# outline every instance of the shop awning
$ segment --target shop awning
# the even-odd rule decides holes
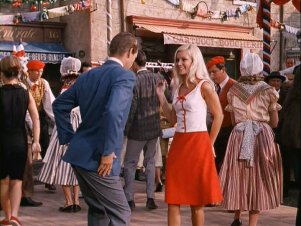
[[[155,33],[162,33],[164,38],[164,44],[195,44],[199,46],[210,47],[231,48],[244,49],[242,48],[253,49],[262,49],[263,45],[262,40],[248,33],[237,32],[225,31],[220,31],[211,29],[201,29],[187,28],[167,26],[163,26],[144,24],[135,24],[138,28],[142,28]]]
[[[65,50],[64,46],[60,43],[38,43],[22,42],[23,45],[25,50],[25,54],[29,59],[30,60],[40,60],[46,63],[51,63],[56,64],[61,62],[63,58],[69,56],[73,55],[73,54]],[[0,59],[4,57],[4,56],[11,55],[11,54],[13,50],[13,45],[19,46],[20,42],[0,42]]]

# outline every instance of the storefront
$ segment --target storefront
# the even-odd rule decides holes
[[[25,56],[28,57],[28,60],[38,60],[43,61],[46,65],[44,71],[43,77],[48,80],[53,91],[55,95],[57,95],[61,86],[60,81],[60,75],[59,71],[60,65],[61,60],[65,57],[73,55],[64,48],[63,44],[63,32],[65,24],[61,23],[48,22],[32,23],[12,25],[0,25],[0,59],[3,57],[11,54],[13,50],[13,45],[17,46],[22,43],[24,47],[25,52]]]
[[[138,37],[141,42],[142,48],[146,52],[149,61],[173,62],[173,55],[178,46],[184,44],[195,44],[199,46],[204,56],[205,61],[214,56],[220,55],[225,57],[227,70],[229,75],[234,78],[237,79],[239,75],[239,62],[244,51],[258,51],[262,49],[262,40],[252,35],[253,28],[234,25],[215,24],[211,23],[194,22],[190,22],[178,20],[155,18],[135,16],[127,16],[128,29]]]

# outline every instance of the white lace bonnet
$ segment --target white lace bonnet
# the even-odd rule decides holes
[[[81,61],[79,59],[71,57],[66,57],[68,58],[65,58],[61,61],[60,72],[63,77],[70,74],[77,74],[81,67]]]
[[[240,68],[241,76],[251,76],[260,74],[263,70],[263,63],[261,59],[258,54],[252,53],[246,53],[240,63]]]

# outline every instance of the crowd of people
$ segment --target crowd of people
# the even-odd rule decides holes
[[[194,44],[181,45],[175,52],[173,69],[170,77],[164,72],[155,73],[146,68],[146,55],[139,47],[137,39],[132,34],[123,32],[116,35],[111,41],[109,58],[102,66],[93,68],[91,64],[81,63],[79,59],[69,57],[62,60],[60,70],[62,86],[59,96],[55,98],[47,81],[41,77],[45,63],[35,60],[29,61],[25,70],[17,56],[7,56],[0,60],[1,83],[0,88],[0,158],[1,206],[5,216],[0,225],[22,226],[18,214],[20,205],[36,207],[43,204],[32,199],[33,189],[33,161],[43,159],[43,164],[37,179],[45,184],[46,189],[56,191],[56,185],[62,186],[66,202],[57,210],[68,213],[81,211],[79,199],[81,194],[89,207],[87,221],[89,226],[109,225],[114,226],[130,225],[131,211],[135,211],[134,182],[138,164],[145,168],[147,198],[145,203],[148,210],[158,209],[155,199],[155,191],[161,191],[164,183],[165,189],[165,201],[168,206],[168,226],[181,226],[181,206],[190,205],[192,226],[204,226],[204,207],[219,206],[234,213],[232,226],[242,226],[241,212],[249,211],[249,226],[256,226],[261,211],[277,208],[289,193],[292,170],[297,184],[301,189],[300,114],[300,65],[295,66],[294,73],[285,75],[275,71],[264,77],[262,61],[257,53],[245,53],[240,62],[240,78],[236,81],[227,74],[225,58],[221,56],[212,57],[206,64],[200,49]],[[299,195],[296,225],[301,225],[301,196]],[[169,146],[169,137],[162,136],[162,130],[172,128],[172,141]],[[50,137],[48,126],[49,122],[55,124]],[[290,68],[297,62],[290,59],[286,61]],[[120,174],[125,179],[120,181]]]

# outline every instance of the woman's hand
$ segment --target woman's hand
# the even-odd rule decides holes
[[[41,152],[41,147],[39,143],[37,142],[33,142],[32,145],[32,153],[37,153]]]
[[[167,86],[167,82],[164,80],[163,80],[157,84],[156,88],[156,92],[160,100],[165,94],[166,86]]]
[[[212,146],[212,150],[214,158],[216,158],[216,154],[215,151],[214,146]]]
[[[41,148],[39,143],[35,142],[32,143],[32,149],[31,147],[32,151],[32,160],[36,161],[37,160],[41,160],[42,158],[40,152],[41,152]]]

